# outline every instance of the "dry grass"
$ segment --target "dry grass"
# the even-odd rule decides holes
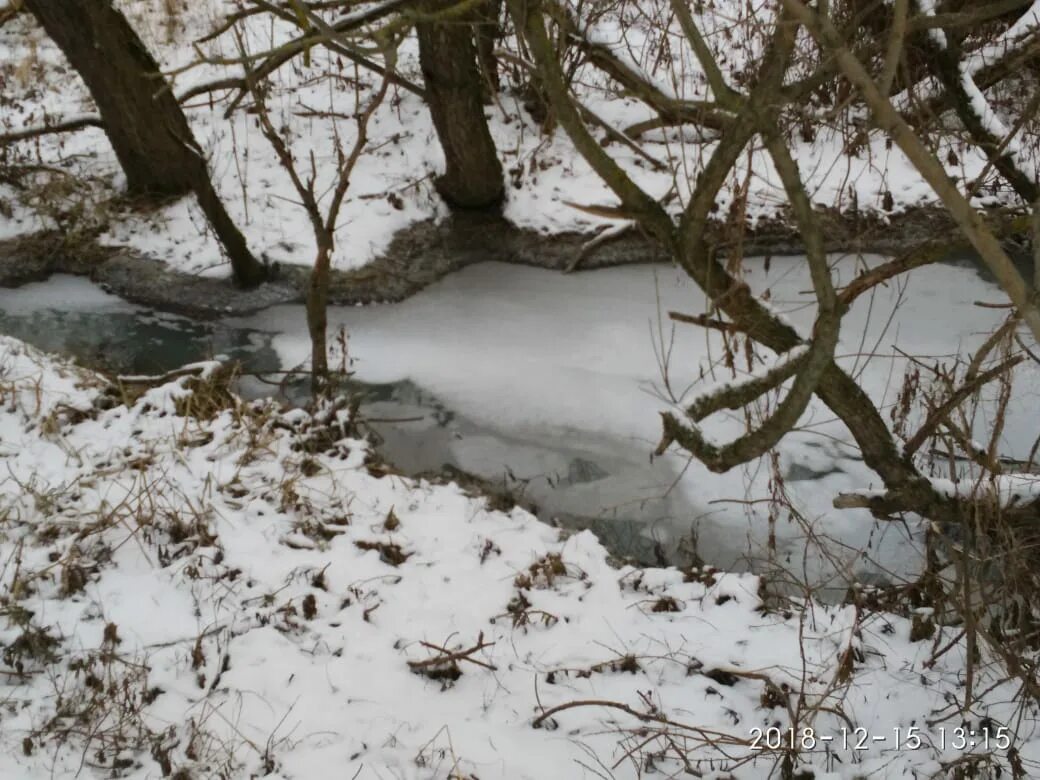
[[[60,636],[41,610],[26,608],[27,600],[82,601],[91,597],[92,586],[112,564],[114,553],[124,545],[136,546],[144,558],[161,570],[177,570],[186,579],[215,578],[232,587],[240,571],[221,566],[223,554],[208,505],[197,496],[185,495],[155,471],[160,456],[146,444],[131,452],[120,447],[69,482],[54,486],[35,479],[19,482],[17,495],[28,509],[0,504],[0,532],[8,542],[15,533],[20,540],[14,556],[0,562],[0,620],[7,624],[0,645],[1,673],[8,684],[27,687],[23,695],[38,703],[33,725],[21,743],[24,754],[72,752],[82,755],[82,766],[115,778],[138,770],[151,759],[165,778],[237,777],[242,745],[212,736],[202,718],[177,727],[156,726],[147,708],[165,693],[153,683],[149,667],[168,664],[165,645],[126,652],[118,625],[105,624],[97,647],[82,647],[80,636]],[[156,412],[142,396],[149,383],[122,386],[94,378],[94,409],[55,407],[47,413],[45,388],[31,376],[8,376],[0,365],[0,400],[8,410],[21,410],[47,438],[62,443],[70,427],[98,414],[103,406],[119,415],[120,396],[144,415]],[[184,423],[204,433],[207,419],[228,411],[247,448],[264,448],[277,410],[270,404],[242,404],[230,391],[234,370],[173,378],[180,385],[175,404],[177,413],[195,415]],[[188,654],[204,687],[203,708],[227,662],[218,647],[225,640],[216,628],[201,630]],[[84,496],[101,484],[119,481],[126,490],[120,499],[78,513]],[[300,612],[307,621],[318,614],[313,596],[291,612],[284,606],[275,611],[282,627],[298,628],[292,617]],[[207,660],[216,665],[217,673],[206,680]],[[178,446],[194,446],[182,436]]]

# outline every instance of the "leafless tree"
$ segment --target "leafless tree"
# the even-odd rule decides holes
[[[942,576],[930,550],[925,574],[905,592],[933,606],[952,631],[935,635],[935,654],[965,641],[970,667],[963,700],[952,704],[945,717],[967,717],[976,702],[979,647],[1022,687],[1023,700],[1040,700],[1040,670],[1032,660],[1040,635],[1034,604],[1040,587],[1036,574],[1040,504],[1035,491],[1014,491],[1009,469],[1035,470],[1038,445],[1026,461],[1010,465],[999,453],[1015,366],[1036,358],[1040,330],[1040,226],[1035,140],[1029,149],[1024,132],[1036,123],[1037,97],[994,105],[994,94],[1035,83],[1035,75],[1020,64],[1037,62],[1040,25],[1031,2],[925,4],[908,0],[832,3],[791,0],[758,4],[713,40],[697,4],[675,0],[636,36],[673,67],[655,78],[625,55],[624,44],[611,45],[574,3],[509,0],[508,7],[555,120],[617,200],[594,208],[595,213],[626,219],[662,247],[707,295],[708,311],[674,318],[740,338],[776,353],[757,370],[664,412],[658,455],[675,446],[718,473],[768,455],[796,425],[814,395],[842,421],[884,487],[835,496],[836,509],[867,509],[883,521],[914,515],[930,520],[956,573]],[[842,318],[856,300],[878,286],[945,257],[951,247],[970,244],[1008,297],[1009,318],[975,352],[945,367],[913,363],[890,426],[875,401],[834,358]],[[836,125],[853,147],[872,135],[897,146],[931,188],[944,211],[945,236],[926,236],[906,252],[865,272],[837,290],[825,254],[825,210],[814,205],[793,145],[827,122]],[[817,307],[811,331],[799,333],[751,290],[739,273],[739,244],[727,231],[740,219],[741,192],[730,193],[738,218],[719,218],[713,211],[752,147],[765,150],[781,182],[787,213],[803,242]],[[617,131],[633,141],[653,128],[685,128],[695,151],[679,150],[667,158],[679,197],[655,198],[613,154],[574,88],[573,72],[564,68],[565,49],[580,51],[583,65],[650,110],[654,118]],[[982,154],[986,168],[975,181],[955,181],[939,156],[951,137]],[[711,440],[700,424],[722,410],[740,410],[748,422],[745,434],[721,444]],[[982,445],[975,436],[973,409],[986,386],[997,388],[990,429]],[[1038,264],[1031,275],[1011,261],[1004,240],[1031,237]],[[743,36],[751,53],[738,73],[724,66],[719,52]],[[705,85],[696,99],[660,85],[681,82],[693,60]],[[974,197],[984,182],[1004,191],[1002,207],[985,209]],[[936,458],[947,459],[954,491],[942,487],[929,472]],[[916,403],[923,412],[915,423],[905,411]],[[624,13],[617,9],[613,21],[624,28]],[[968,58],[986,47],[988,57]],[[781,775],[795,776],[787,763]]]
[[[1034,339],[1040,337],[1040,313],[1032,283],[1021,277],[996,235],[1009,230],[972,206],[878,84],[891,81],[891,66],[884,66],[884,50],[855,53],[844,42],[863,22],[854,8],[844,7],[845,31],[839,30],[834,19],[811,10],[797,0],[787,0],[771,17],[761,10],[753,23],[769,30],[767,41],[742,87],[727,78],[689,5],[675,0],[670,7],[681,44],[697,59],[709,87],[711,99],[687,100],[665,93],[655,82],[623,60],[616,51],[588,34],[570,6],[548,0],[536,6],[516,0],[509,5],[556,117],[580,153],[619,199],[615,211],[633,220],[671,255],[705,292],[712,306],[703,323],[723,315],[725,329],[744,334],[780,355],[773,366],[751,380],[733,383],[696,401],[680,414],[664,413],[664,434],[659,453],[676,443],[715,471],[725,471],[767,453],[794,425],[815,394],[850,428],[867,464],[879,474],[887,488],[885,495],[840,498],[842,505],[865,505],[884,517],[907,510],[932,518],[955,518],[971,504],[937,492],[893,435],[872,400],[832,359],[841,317],[853,300],[872,287],[942,255],[931,242],[872,271],[839,293],[834,290],[826,261],[820,220],[790,147],[791,119],[819,86],[847,78],[878,128],[900,145],[1001,284]],[[780,177],[791,213],[804,242],[819,309],[811,337],[804,337],[766,307],[720,258],[712,209],[749,143],[761,142]],[[554,42],[561,27],[569,44],[585,50],[587,63],[605,72],[657,113],[661,123],[716,129],[718,142],[698,169],[686,204],[678,214],[646,192],[600,143],[568,84]],[[790,381],[792,385],[772,415],[737,440],[719,446],[708,441],[697,423],[721,409],[741,409]],[[806,28],[823,49],[809,52],[798,36]],[[1035,518],[1037,504],[1007,507],[1007,511]],[[861,62],[872,54],[882,67],[871,72]],[[923,24],[916,14],[908,23],[915,29]],[[888,49],[900,53],[900,39]],[[676,160],[676,178],[685,173]]]
[[[251,67],[254,80],[261,82],[295,59],[308,57],[312,48],[319,45],[367,70],[385,76],[391,83],[422,96],[427,104],[446,160],[446,169],[436,180],[437,189],[449,205],[463,209],[483,209],[496,206],[504,195],[503,171],[484,114],[483,100],[493,59],[485,38],[478,63],[478,44],[482,34],[497,24],[487,8],[472,0],[387,0],[360,6],[352,1],[311,3],[295,0],[281,4],[260,0],[252,0],[242,9],[230,15],[209,37],[216,37],[244,19],[264,14],[298,26],[300,35],[268,51],[251,53],[242,60]],[[373,58],[368,49],[383,36],[400,34],[415,29],[424,84],[420,86]],[[229,114],[250,91],[243,83],[228,109]],[[237,64],[237,60],[207,58],[207,63]]]
[[[368,126],[373,115],[386,96],[396,56],[397,40],[391,37],[384,40],[382,53],[384,73],[377,87],[370,87],[362,81],[359,72],[355,71],[353,117],[355,128],[352,143],[347,143],[339,128],[340,112],[330,110],[328,117],[332,120],[334,151],[333,174],[328,180],[320,181],[320,166],[312,147],[301,159],[294,153],[291,131],[284,122],[275,123],[264,86],[247,66],[246,81],[253,99],[254,111],[261,130],[290,179],[310,222],[316,244],[316,253],[307,290],[306,310],[311,346],[312,391],[316,396],[330,391],[327,349],[327,308],[330,271],[336,243],[337,222],[354,170],[368,143]],[[249,60],[243,40],[239,35],[239,47],[244,62]]]
[[[83,2],[79,0],[31,0],[26,4],[85,82],[100,112],[100,122],[126,175],[130,193],[139,197],[156,198],[194,194],[228,255],[236,281],[243,287],[254,287],[266,279],[268,269],[256,259],[214,189],[203,152],[194,137],[179,103],[162,82],[159,66],[122,13],[109,2]],[[24,130],[6,140],[15,140],[29,135]],[[82,122],[66,129],[77,129],[88,123]]]

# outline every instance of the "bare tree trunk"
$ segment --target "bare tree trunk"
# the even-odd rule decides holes
[[[159,72],[159,67],[123,14],[113,7],[110,0],[27,0],[26,5],[83,79],[97,105],[106,132],[127,179],[129,193],[147,197],[168,197],[194,193],[229,257],[236,281],[243,286],[255,286],[266,279],[266,268],[250,253],[246,241],[227,213],[212,184],[202,151],[194,138],[182,109]]]
[[[327,351],[327,305],[330,267],[333,248],[333,238],[331,234],[319,239],[318,251],[310,277],[306,305],[306,311],[309,335],[312,347],[312,367],[311,382],[313,395],[317,396],[328,388],[329,378]]]
[[[503,171],[484,114],[483,100],[484,84],[477,63],[477,52],[473,39],[473,14],[459,15],[452,12],[453,0],[425,0],[421,7],[424,14],[444,16],[435,21],[425,20],[416,25],[420,54],[420,62],[425,81],[429,108],[446,161],[446,172],[437,179],[437,188],[443,198],[452,206],[473,209],[494,206],[504,197]]]
[[[1032,245],[1033,253],[1033,287],[1036,294],[1040,295],[1040,197],[1033,205]]]

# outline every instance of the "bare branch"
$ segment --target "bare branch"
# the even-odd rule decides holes
[[[89,115],[21,129],[0,135],[0,145],[3,145],[48,135],[71,132],[90,127],[102,128],[103,124],[99,116]]]
[[[1036,339],[1040,342],[1040,298],[1025,281],[977,212],[959,191],[941,164],[896,111],[889,100],[882,95],[868,72],[849,50],[828,18],[810,9],[800,0],[783,0],[784,7],[790,10],[810,31],[824,50],[836,58],[846,76],[859,90],[881,128],[888,133],[925,179],[944,204],[1016,307]]]
[[[1025,356],[1020,355],[1004,361],[998,365],[976,376],[972,377],[954,392],[939,406],[933,409],[917,432],[909,439],[904,447],[904,457],[910,458],[929,437],[940,423],[944,421],[950,412],[985,384],[1005,374],[1024,360]]]
[[[522,0],[509,0],[509,7],[518,27],[522,30],[534,56],[547,93],[557,113],[557,117],[578,150],[600,177],[619,198],[625,209],[639,218],[655,238],[666,244],[670,241],[673,230],[672,220],[658,202],[643,191],[598,143],[589,132],[572,100],[563,78],[555,53],[548,38],[541,15]]]
[[[259,65],[253,70],[252,77],[257,80],[264,80],[283,66],[315,45],[323,45],[359,65],[388,79],[393,83],[425,99],[425,90],[395,72],[385,69],[369,58],[345,45],[347,34],[409,5],[416,0],[386,0],[386,2],[353,14],[349,14],[331,25],[325,25],[325,32],[314,28],[303,35],[287,42],[263,57]],[[292,11],[262,0],[251,1],[278,17],[295,24],[298,20]],[[225,117],[230,116],[250,90],[243,88],[225,111]],[[220,62],[203,56],[203,62]],[[257,55],[250,55],[249,63],[257,60]]]
[[[879,89],[884,96],[889,96],[901,59],[907,31],[907,19],[909,4],[909,0],[894,0],[893,9],[893,18],[888,45],[885,57],[884,66],[879,83]]]

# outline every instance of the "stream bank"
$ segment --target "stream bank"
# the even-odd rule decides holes
[[[767,563],[799,568],[807,558],[835,573],[804,531],[789,523],[779,532],[737,498],[750,494],[767,495],[768,472],[748,468],[723,479],[675,456],[650,460],[659,431],[660,375],[652,332],[662,310],[703,311],[703,295],[684,273],[663,262],[648,242],[635,234],[602,247],[586,261],[598,274],[560,274],[531,267],[562,269],[571,263],[585,237],[545,237],[509,227],[493,215],[471,215],[441,223],[416,224],[377,264],[334,277],[329,334],[348,333],[357,391],[366,396],[365,416],[390,421],[373,425],[384,457],[406,474],[455,479],[497,497],[534,504],[543,520],[573,528],[593,528],[617,555],[649,563],[687,563],[699,558],[727,570],[762,569]],[[217,353],[243,362],[247,373],[289,370],[309,354],[300,300],[307,269],[282,266],[280,278],[251,292],[238,291],[227,282],[169,272],[161,263],[124,251],[96,247],[76,255],[53,237],[38,237],[1,256],[10,283],[61,271],[79,274],[0,293],[0,315],[9,315],[0,330],[113,372],[158,373]],[[826,529],[845,547],[885,559],[888,571],[912,568],[915,551],[900,528],[881,529],[865,512],[833,513],[832,496],[871,483],[873,476],[861,463],[843,428],[827,422],[785,438],[779,472],[813,521],[826,517]],[[991,330],[998,313],[973,310],[970,317],[957,317],[950,305],[994,296],[974,263],[962,257],[951,265],[921,268],[912,278],[917,304],[890,322],[865,308],[853,309],[843,328],[879,344],[890,326],[903,328],[902,345],[916,355],[948,351],[952,338],[970,341]],[[792,236],[762,232],[745,245],[747,281],[787,312],[800,327],[809,327],[804,262],[767,262],[750,256],[770,245],[774,254],[798,248]],[[682,387],[693,388],[720,345],[699,329],[680,328],[673,358]],[[939,230],[923,211],[894,229],[860,230],[857,242],[889,247]],[[858,380],[880,398],[901,366],[881,355]],[[835,284],[845,284],[862,269],[864,258],[851,253],[834,261]],[[900,290],[878,290],[877,311],[900,307]],[[273,394],[272,385],[249,378],[242,387],[247,397]],[[717,434],[730,439],[744,428],[722,419]],[[870,564],[856,564],[857,578],[871,579]],[[355,304],[389,300],[399,305],[358,308]],[[831,248],[849,239],[835,229]],[[815,406],[808,414],[825,421],[830,417]],[[838,572],[842,589],[850,571]]]
[[[485,497],[491,509],[506,510],[519,504],[552,525],[574,530],[589,528],[606,542],[616,557],[650,564],[678,558],[666,554],[651,528],[662,520],[680,516],[688,509],[678,494],[665,495],[673,473],[665,466],[648,464],[642,452],[618,452],[618,443],[608,436],[560,437],[541,441],[520,431],[504,431],[468,416],[409,378],[386,381],[346,380],[340,390],[361,400],[360,429],[371,437],[378,460],[369,465],[380,473],[408,475],[436,483],[454,482],[471,494]],[[275,348],[279,324],[265,327],[262,313],[247,324],[231,319],[195,320],[130,304],[80,277],[57,274],[45,282],[31,283],[18,290],[0,290],[0,333],[21,339],[47,351],[74,357],[80,364],[110,375],[161,375],[188,363],[219,357],[241,366],[235,389],[247,400],[275,395],[291,406],[305,406],[310,400],[309,378],[302,373],[293,380],[280,372],[289,368]],[[608,510],[609,505],[629,502],[635,490],[642,500],[620,512]],[[659,482],[661,496],[643,496],[649,480]],[[295,304],[279,310],[289,318],[302,313]]]
[[[281,303],[298,303],[304,301],[310,258],[301,258],[302,265],[273,264],[272,280],[253,290],[240,290],[227,279],[215,279],[172,270],[159,261],[131,248],[107,246],[86,238],[70,244],[54,232],[43,232],[0,242],[0,287],[15,287],[59,273],[84,276],[127,301],[198,319],[247,314]],[[516,226],[496,213],[461,212],[439,222],[423,221],[397,232],[387,251],[361,269],[332,271],[328,302],[338,306],[402,301],[449,273],[479,262],[494,261],[564,271],[572,267],[593,234],[566,233],[549,235]],[[896,254],[930,236],[950,235],[954,227],[945,212],[931,207],[883,217],[869,214],[823,212],[824,225],[827,251]],[[669,256],[635,229],[592,249],[580,260],[579,271],[622,265],[671,262]],[[802,253],[798,231],[780,217],[748,230],[740,245],[744,256],[787,255]],[[711,225],[712,240],[721,244],[724,226],[716,222]],[[951,252],[960,248],[951,242]]]

